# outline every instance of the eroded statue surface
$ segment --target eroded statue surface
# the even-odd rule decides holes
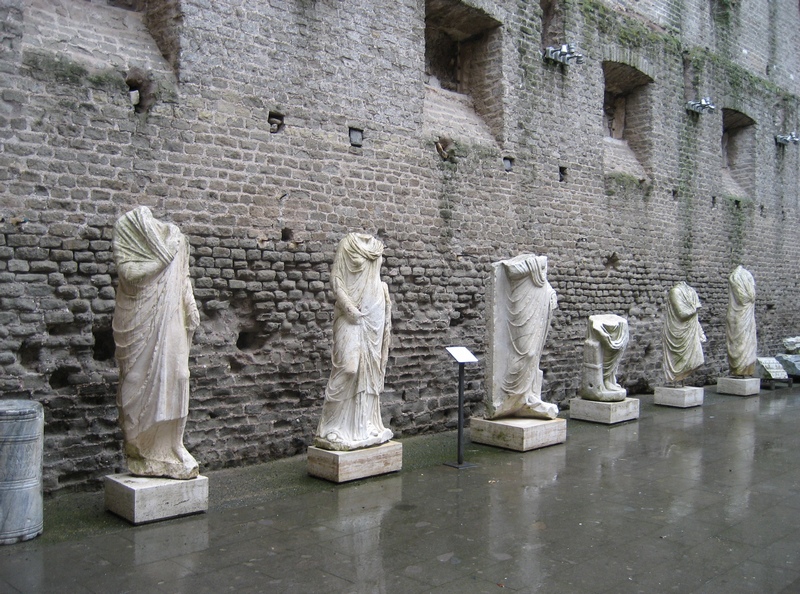
[[[752,274],[740,265],[729,275],[729,303],[726,318],[726,330],[728,359],[731,375],[736,376],[751,376],[755,373],[757,354],[757,337],[755,315],[755,282]]]
[[[314,446],[331,450],[351,450],[384,443],[392,438],[392,431],[383,425],[380,408],[380,395],[383,390],[391,332],[391,303],[387,285],[380,280],[380,273],[384,245],[377,239],[367,234],[349,233],[339,243],[332,268],[331,283],[335,298],[333,330],[332,370],[326,389],[321,419],[315,437]]]
[[[667,383],[675,383],[683,380],[693,371],[701,366],[704,362],[702,343],[707,340],[698,319],[697,310],[702,306],[695,290],[682,280],[669,291],[666,316],[662,335],[663,343],[663,363],[665,376]]]
[[[617,383],[616,377],[619,365],[629,340],[628,322],[625,318],[611,314],[589,316],[586,338],[584,344],[584,357],[580,395],[584,399],[606,402],[616,402],[623,401],[627,394],[626,390]]]
[[[136,475],[189,479],[198,476],[198,464],[182,443],[188,413],[189,395],[189,351],[193,334],[200,321],[189,277],[189,253],[187,240],[175,225],[157,221],[147,207],[139,207],[122,216],[114,225],[113,252],[119,278],[113,327],[119,373],[117,402],[124,439],[124,450],[130,472]]]
[[[490,419],[512,416],[554,419],[559,414],[556,404],[542,402],[541,395],[543,372],[538,368],[553,313],[557,306],[556,293],[547,280],[547,257],[524,254],[493,264],[487,301],[488,320],[487,327],[488,337],[487,374],[490,379],[487,383],[486,416]]]

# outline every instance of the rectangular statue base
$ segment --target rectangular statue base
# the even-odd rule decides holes
[[[704,398],[704,388],[700,387],[680,387],[676,388],[666,387],[655,387],[654,404],[658,405],[683,408],[688,408],[702,405]]]
[[[570,401],[570,419],[587,421],[605,424],[614,424],[639,418],[639,399],[631,398],[626,398],[622,401],[616,402],[607,402],[593,401],[581,398],[572,398]]]
[[[382,474],[399,471],[402,467],[402,444],[395,441],[389,441],[380,445],[349,451],[338,451],[326,450],[311,445],[308,449],[308,473],[313,476],[340,483]]]
[[[743,378],[725,377],[723,378],[718,378],[716,392],[720,394],[743,396],[757,395],[760,391],[761,380],[758,378]]]
[[[118,474],[104,476],[105,502],[106,509],[124,518],[134,524],[147,523],[207,511],[208,507],[208,478],[202,475],[193,479],[183,480],[155,477],[141,477],[128,474]]]
[[[470,419],[470,438],[472,442],[523,452],[566,442],[566,419],[561,419],[507,418],[492,420],[474,418]]]

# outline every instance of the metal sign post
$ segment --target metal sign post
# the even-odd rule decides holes
[[[475,464],[464,462],[463,448],[464,408],[464,388],[465,364],[477,362],[477,358],[465,347],[447,347],[446,350],[459,364],[458,408],[458,442],[457,463],[445,463],[445,465],[459,469],[475,467]]]

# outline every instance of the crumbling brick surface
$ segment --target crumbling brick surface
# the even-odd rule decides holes
[[[456,420],[456,367],[443,348],[464,344],[482,359],[485,351],[484,288],[490,263],[527,251],[546,255],[559,304],[542,359],[545,399],[561,403],[577,394],[587,316],[612,312],[627,317],[632,337],[618,377],[635,394],[662,383],[660,330],[667,289],[685,279],[696,289],[703,304],[699,317],[707,333],[706,364],[691,380],[699,386],[726,372],[724,324],[728,273],[740,262],[756,277],[760,355],[779,353],[781,337],[800,333],[796,302],[798,267],[798,146],[777,147],[773,135],[798,129],[798,87],[800,24],[796,1],[724,3],[705,0],[559,3],[561,31],[549,31],[587,56],[584,65],[543,63],[539,2],[468,2],[500,24],[461,57],[483,60],[475,69],[495,69],[478,96],[433,106],[425,70],[425,2],[242,1],[141,3],[74,0],[0,0],[0,397],[39,399],[46,410],[45,490],[97,487],[99,476],[123,468],[115,399],[117,376],[110,328],[117,279],[111,252],[111,229],[117,217],[137,205],[148,205],[156,217],[176,223],[191,241],[191,275],[202,318],[191,353],[192,394],[186,444],[206,470],[305,452],[318,418],[330,364],[333,301],[328,277],[337,241],[350,230],[377,234],[386,244],[383,274],[394,300],[393,339],[382,406],[389,425],[401,436],[453,428]],[[603,60],[622,61],[653,78],[632,116],[637,136],[628,138],[647,178],[604,171]],[[721,190],[721,107],[739,110],[756,122],[754,193],[739,196]],[[484,371],[482,362],[467,369],[467,413],[482,413]],[[711,114],[688,114],[685,101],[709,95],[720,109]],[[362,147],[350,146],[348,128],[363,130]],[[270,131],[269,113],[283,115],[283,127]],[[434,145],[444,135],[453,141],[443,156]]]

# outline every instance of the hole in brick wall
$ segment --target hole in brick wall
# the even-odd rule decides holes
[[[672,197],[673,199],[677,199],[678,195],[678,190],[676,189],[672,189],[672,193],[671,191]]]
[[[126,77],[126,83],[128,86],[131,103],[136,113],[146,113],[156,101],[153,92],[153,83],[148,74],[140,68],[134,67],[128,73]]]
[[[229,364],[231,371],[235,373],[240,372],[246,366],[234,356],[230,356],[228,360],[229,360]],[[238,341],[237,344],[238,347]]]
[[[759,208],[759,212],[761,217],[766,217],[765,209],[764,205],[760,205]]]
[[[107,361],[113,359],[116,347],[113,335],[112,328],[100,328],[93,331],[94,342],[93,349],[93,359],[97,361]]]
[[[503,160],[503,165],[505,172],[509,172],[513,171],[514,159],[510,157],[504,157]]]
[[[42,347],[40,345],[23,343],[18,352],[18,360],[21,365],[30,367],[36,365],[40,360]]]
[[[723,181],[731,186],[730,193],[741,196],[752,194],[755,189],[755,121],[745,114],[735,110],[723,108],[722,113],[723,126],[721,140]]]
[[[741,207],[741,201],[739,200],[734,200],[734,204],[736,209],[740,209]]]
[[[69,386],[69,377],[80,370],[80,368],[73,366],[65,366],[57,369],[49,376],[49,384],[52,389],[60,389]]]
[[[567,178],[567,168],[560,165],[559,170],[559,182],[566,182]]]
[[[261,341],[259,337],[259,333],[257,331],[249,330],[244,330],[239,333],[236,344],[237,348],[242,351],[256,351],[261,345]]]
[[[63,323],[61,324],[52,324],[47,326],[47,331],[49,335],[54,336],[63,336],[73,334],[78,332],[76,326],[70,323]]]
[[[351,146],[357,147],[361,147],[363,144],[363,130],[356,128],[351,127],[349,130],[349,139]]]
[[[284,130],[285,126],[284,119],[284,115],[280,113],[276,112],[270,111],[268,115],[268,122],[270,126],[270,133],[278,133]]]
[[[563,26],[563,15],[557,0],[540,0],[540,7],[542,11],[542,50],[548,46],[559,44],[559,31]]]
[[[715,208],[716,206],[716,202],[717,200],[716,196],[712,196],[712,202],[711,200],[712,208]]]
[[[137,12],[141,12],[145,9],[147,0],[107,0],[107,4],[112,7],[125,9],[126,10]]]
[[[456,327],[462,325],[464,321],[464,318],[459,314],[458,313],[457,317],[451,317],[449,321],[449,326],[452,327]]]
[[[617,270],[618,265],[620,261],[620,259],[616,252],[613,252],[612,254],[604,259],[604,265],[606,269],[612,269]]]
[[[287,228],[283,228],[281,231],[281,240],[284,241],[289,241],[293,239],[293,232],[291,229]]]

